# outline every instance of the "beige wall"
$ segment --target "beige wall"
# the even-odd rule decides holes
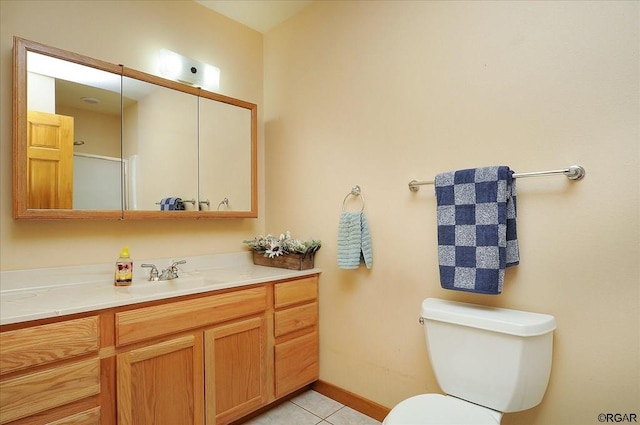
[[[176,257],[209,253],[237,251],[244,249],[242,241],[264,230],[264,190],[262,177],[259,193],[259,218],[242,220],[134,221],[87,221],[83,222],[29,221],[14,221],[11,216],[11,87],[12,36],[17,36],[154,74],[154,61],[162,47],[221,68],[220,93],[259,104],[259,176],[263,174],[263,136],[262,113],[263,81],[262,34],[247,28],[191,1],[26,1],[0,0],[0,220],[1,232],[0,266],[3,270],[68,265],[101,263],[115,261],[122,245],[129,245],[133,258]]]
[[[422,298],[438,297],[554,314],[557,319],[552,376],[543,404],[529,411],[505,416],[503,424],[565,425],[598,423],[598,413],[640,413],[639,283],[639,2],[321,1],[265,36],[265,109],[268,230],[324,240],[316,262],[321,268],[321,378],[389,407],[414,393],[439,391],[429,364],[422,329],[417,320]],[[411,194],[406,185],[412,179],[429,180],[440,171],[503,163],[520,172],[563,168],[575,163],[582,164],[588,172],[584,181],[571,182],[561,176],[518,180],[518,226],[522,264],[508,271],[502,296],[474,296],[440,289],[437,270],[435,199],[431,185]],[[337,270],[336,253],[337,225],[343,199],[355,183],[361,186],[373,241],[374,263],[372,270]]]
[[[562,425],[596,423],[599,412],[638,412],[639,392],[639,163],[638,2],[320,2],[264,37],[264,116],[262,107],[263,83],[262,36],[190,2],[148,1],[37,2],[0,0],[0,265],[3,270],[112,261],[123,244],[129,245],[135,258],[235,251],[242,249],[241,240],[256,233],[290,230],[297,237],[323,239],[317,263],[321,268],[321,378],[387,406],[415,393],[439,391],[428,362],[421,328],[417,323],[421,299],[431,296],[551,313],[558,319],[551,382],[542,405],[529,411],[505,416],[504,424]],[[11,217],[11,36],[19,36],[149,72],[153,54],[164,47],[222,68],[221,92],[259,104],[260,180],[260,219],[186,222],[15,222]],[[415,194],[406,189],[409,179],[431,179],[436,172],[501,163],[521,172],[560,168],[580,162],[588,171],[581,183],[554,177],[518,181],[521,265],[508,271],[504,294],[495,298],[442,291],[437,281],[434,195],[428,185]],[[347,271],[337,270],[335,241],[342,200],[355,183],[362,187],[373,240],[374,269]]]

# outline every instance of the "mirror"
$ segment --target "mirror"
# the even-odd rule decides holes
[[[251,159],[256,154],[251,151],[252,146],[242,142],[250,137],[252,129],[252,117],[251,110],[245,107],[225,104],[215,100],[204,97],[199,97],[200,123],[200,142],[199,167],[200,171],[199,200],[201,207],[216,211],[227,212],[235,210],[249,210],[253,202],[252,193],[243,189],[253,185],[252,176],[241,171],[252,168]]]
[[[123,157],[127,164],[127,172],[125,178],[126,195],[125,200],[125,210],[138,211],[159,211],[162,200],[173,197],[182,199],[185,211],[194,211],[198,184],[198,96],[130,77],[123,77],[123,85],[123,125]]]
[[[257,105],[250,103],[55,48],[14,37],[14,195],[13,210],[15,218],[59,219],[76,218],[240,218],[257,217]],[[166,201],[180,198],[182,207],[165,210]],[[56,152],[63,145],[63,153]]]

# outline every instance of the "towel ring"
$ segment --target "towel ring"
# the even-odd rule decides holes
[[[361,189],[358,185],[354,185],[351,190],[345,197],[343,201],[342,211],[346,211],[346,202],[349,196],[355,196],[360,198],[362,202],[362,206],[360,210],[360,211],[364,211],[365,201],[363,196],[361,193]]]

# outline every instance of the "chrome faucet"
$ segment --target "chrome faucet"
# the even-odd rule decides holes
[[[141,264],[141,267],[146,268],[151,268],[149,279],[149,281],[158,281],[159,279],[159,274],[158,270],[154,264]]]
[[[182,260],[178,261],[174,261],[167,269],[162,270],[162,272],[159,277],[159,280],[170,280],[178,278],[178,265],[187,263],[186,262],[186,260]]]
[[[186,263],[186,260],[182,260],[178,261],[174,261],[167,269],[163,269],[160,274],[157,268],[154,264],[142,264],[141,267],[151,268],[149,279],[149,281],[157,281],[172,280],[178,278],[178,265]]]

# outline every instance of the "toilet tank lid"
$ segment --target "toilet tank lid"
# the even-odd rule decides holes
[[[534,313],[516,310],[494,307],[430,298],[426,298],[422,304],[422,315],[424,319],[449,323],[503,333],[526,337],[540,335],[553,331],[556,327],[556,321],[554,317],[548,314]]]

